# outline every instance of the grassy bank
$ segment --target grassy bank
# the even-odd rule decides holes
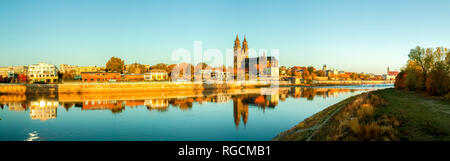
[[[300,141],[319,140],[423,140],[450,140],[450,101],[440,98],[424,96],[420,94],[392,89],[386,89],[375,91],[351,97],[336,104],[306,119],[294,127],[276,136],[273,140],[296,140]]]

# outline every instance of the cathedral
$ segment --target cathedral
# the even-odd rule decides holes
[[[245,69],[248,69],[248,64],[245,63],[245,59],[249,58],[248,57],[248,43],[246,40],[245,35],[242,44],[242,49],[241,46],[240,41],[237,34],[233,49],[234,53],[234,72],[233,70],[234,75],[234,79],[237,80],[238,77],[243,78],[247,72],[246,73]]]
[[[241,48],[241,44],[238,35],[237,35],[235,40],[233,49],[234,53],[234,65],[233,70],[234,68],[233,74],[234,80],[249,80],[250,74],[256,78],[267,77],[274,77],[278,78],[278,61],[275,57],[271,56],[264,56],[266,55],[250,58],[249,59],[249,54],[248,43],[245,36]],[[249,71],[254,71],[253,73]]]

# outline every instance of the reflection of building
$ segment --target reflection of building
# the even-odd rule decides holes
[[[213,102],[219,103],[223,103],[228,102],[231,98],[231,96],[224,94],[217,94],[217,95],[214,99],[213,97]]]
[[[131,107],[143,105],[145,104],[145,101],[143,100],[129,100],[125,102],[125,105],[129,107]]]
[[[82,78],[82,82],[99,82],[116,81],[121,80],[121,76],[120,72],[84,72],[82,73],[81,74]]]
[[[52,119],[56,118],[57,112],[57,108],[59,105],[60,104],[56,101],[48,101],[42,100],[40,101],[31,101],[30,104],[30,115],[31,119],[38,119],[43,120]]]
[[[169,100],[167,99],[153,99],[149,100],[145,100],[145,101],[144,105],[148,107],[147,108],[151,110],[151,109],[166,110],[169,105]]]
[[[159,69],[152,69],[148,74],[147,72],[144,76],[144,79],[147,81],[163,81],[168,80],[168,74],[165,70]]]
[[[103,110],[107,109],[112,111],[113,113],[117,112],[121,112],[124,108],[123,102],[122,101],[110,100],[88,100],[84,101],[82,106],[82,110]]]
[[[39,82],[56,83],[58,80],[57,69],[55,65],[44,63],[41,63],[37,64],[29,66],[28,71],[28,79],[32,82]]]
[[[8,105],[10,111],[15,111],[17,112],[22,111],[26,111],[26,104],[19,102],[11,102],[6,104]]]
[[[234,121],[237,128],[240,124],[241,116],[244,123],[244,125],[246,125],[248,118],[248,104],[244,102],[242,96],[234,98],[233,99],[233,111]]]

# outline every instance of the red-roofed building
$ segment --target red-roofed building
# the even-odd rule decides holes
[[[387,70],[387,74],[383,75],[384,77],[384,79],[389,80],[395,80],[396,76],[399,74],[399,71],[390,71],[388,66]]]

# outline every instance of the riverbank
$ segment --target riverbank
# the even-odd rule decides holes
[[[129,82],[107,83],[81,83],[77,82],[54,84],[0,84],[0,94],[13,94],[36,93],[78,93],[101,92],[126,92],[155,91],[178,90],[212,90],[233,89],[252,88],[276,86],[283,87],[290,87],[294,86],[299,87],[333,86],[357,85],[366,84],[381,84],[390,83],[387,81],[336,81],[333,83],[325,82],[314,84],[292,84],[287,82],[281,81],[276,84],[270,84],[274,82],[258,82],[245,81],[241,82],[229,82],[210,84],[212,83],[194,82]]]
[[[280,141],[306,141],[315,140],[330,141],[337,140],[341,141],[350,140],[382,140],[386,141],[391,140],[450,140],[450,101],[439,98],[426,96],[419,94],[390,88],[366,93],[351,97],[331,106],[320,112],[304,120],[294,127],[277,135],[273,140]]]

